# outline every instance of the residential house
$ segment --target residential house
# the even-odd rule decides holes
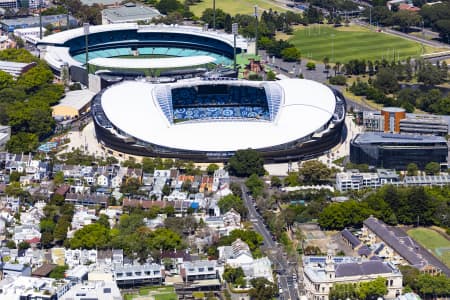
[[[212,191],[215,192],[222,186],[225,184],[229,184],[230,183],[230,179],[229,174],[225,169],[219,169],[215,171],[213,177],[213,182]]]
[[[165,277],[164,272],[164,267],[158,264],[154,264],[136,265],[130,265],[116,266],[113,271],[114,275],[117,285],[121,288],[128,288],[145,285],[162,285]]]
[[[65,201],[69,203],[78,204],[76,205],[93,206],[97,206],[105,208],[108,206],[108,197],[107,197],[103,195],[83,194],[72,193],[68,193],[66,196]]]
[[[218,278],[217,265],[217,261],[213,260],[198,260],[200,261],[184,262],[181,268],[181,275],[185,281],[192,281],[205,280],[216,279]]]
[[[69,282],[65,280],[58,280],[50,278],[46,278],[30,277],[31,273],[30,271],[30,275],[10,277],[7,277],[0,281],[0,299],[34,299],[47,300],[60,299],[70,288]]]
[[[238,239],[232,243],[231,246],[222,246],[218,248],[219,252],[219,262],[223,263],[224,265],[228,265],[234,268],[242,267],[247,280],[248,281],[254,278],[263,277],[272,282],[273,282],[273,278],[271,264],[270,260],[266,257],[254,259],[252,254],[249,248],[248,244],[239,239]]]
[[[38,225],[34,225],[29,224],[25,225],[16,225],[14,228],[13,239],[16,244],[17,245],[22,242],[26,241],[30,242],[34,242],[37,240],[35,239],[40,240],[41,236],[40,230]]]

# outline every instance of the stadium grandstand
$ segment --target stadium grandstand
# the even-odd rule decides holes
[[[115,151],[121,154],[187,159],[200,162],[225,161],[234,154],[236,150],[250,148],[258,150],[264,157],[267,162],[280,162],[310,158],[322,154],[340,142],[345,117],[346,105],[344,97],[337,91],[317,82],[301,79],[290,79],[262,82],[220,78],[221,79],[193,79],[161,84],[153,84],[142,81],[124,81],[103,90],[93,98],[91,111],[93,116],[97,139],[111,152]]]
[[[218,66],[232,66],[234,57],[233,36],[229,34],[221,33],[217,31],[206,31],[200,27],[169,25],[139,25],[130,23],[90,26],[87,38],[88,42],[88,62],[86,62],[86,37],[83,27],[60,32],[45,37],[37,43],[42,56],[49,64],[56,74],[60,73],[63,66],[86,69],[87,65],[90,73],[94,73],[100,70],[107,70],[119,72],[134,72],[146,76],[155,76],[163,72],[191,69],[195,70],[202,68],[206,71]],[[247,41],[238,36],[236,47],[236,53],[247,52]]]

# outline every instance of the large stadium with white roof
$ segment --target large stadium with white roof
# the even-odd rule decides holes
[[[268,82],[222,79],[207,80],[193,79],[166,84],[153,84],[143,81],[125,81],[105,89],[94,97],[91,109],[95,125],[97,138],[107,148],[133,155],[187,159],[199,162],[225,161],[233,155],[237,150],[250,148],[258,150],[264,157],[267,162],[282,162],[309,158],[322,154],[340,142],[344,122],[346,105],[343,96],[338,92],[324,85],[313,81],[300,79],[290,79]]]
[[[213,31],[208,31],[198,27],[186,26],[146,25],[139,25],[132,23],[124,23],[122,24],[115,24],[91,26],[87,29],[81,28],[72,29],[47,36],[38,42],[38,46],[41,51],[41,55],[48,63],[57,75],[65,65],[70,68],[88,69],[89,73],[94,73],[100,70],[140,74],[144,76],[158,76],[175,71],[194,71],[198,69],[209,70],[218,66],[232,66],[234,54],[234,35]],[[236,43],[236,53],[246,52],[248,44],[246,40],[238,36]]]

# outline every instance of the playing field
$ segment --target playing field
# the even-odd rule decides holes
[[[286,9],[279,5],[269,0],[216,0],[216,8],[219,8],[228,13],[232,15],[241,14],[254,14],[254,6],[258,4],[259,10],[259,16],[264,10],[268,10],[271,8],[276,11],[285,11]],[[190,10],[197,16],[200,17],[205,9],[213,7],[213,0],[204,0],[196,5],[190,6]]]
[[[175,292],[173,287],[169,286],[164,286],[162,287],[146,287],[139,289],[139,293],[129,294],[125,294],[124,300],[128,300],[146,300],[150,299],[159,300],[177,300],[178,298]]]
[[[372,31],[357,25],[345,26],[335,28],[330,25],[313,25],[305,27],[299,27],[288,40],[301,50],[301,57],[318,61],[322,61],[324,57],[328,57],[331,62],[339,62],[344,63],[352,59],[381,60],[384,58],[389,60],[398,59],[405,59],[408,57],[415,57],[434,49],[422,46],[422,44],[384,33]]]
[[[424,247],[431,252],[448,266],[450,267],[450,241],[448,240],[437,232],[431,229],[425,228],[413,228],[406,233],[410,236]]]

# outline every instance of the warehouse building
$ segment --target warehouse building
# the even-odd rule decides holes
[[[124,6],[113,8],[104,9],[102,12],[102,24],[105,25],[109,24],[128,23],[132,23],[140,21],[145,22],[151,22],[155,18],[161,16],[158,10],[149,7],[143,6],[138,6],[134,3],[128,2]]]
[[[88,112],[90,109],[90,104],[91,100],[95,94],[89,90],[85,89],[86,90],[80,90],[68,92],[63,99],[60,100],[60,103],[52,107],[53,110],[52,115],[55,118],[59,120],[65,120],[76,119]]]

